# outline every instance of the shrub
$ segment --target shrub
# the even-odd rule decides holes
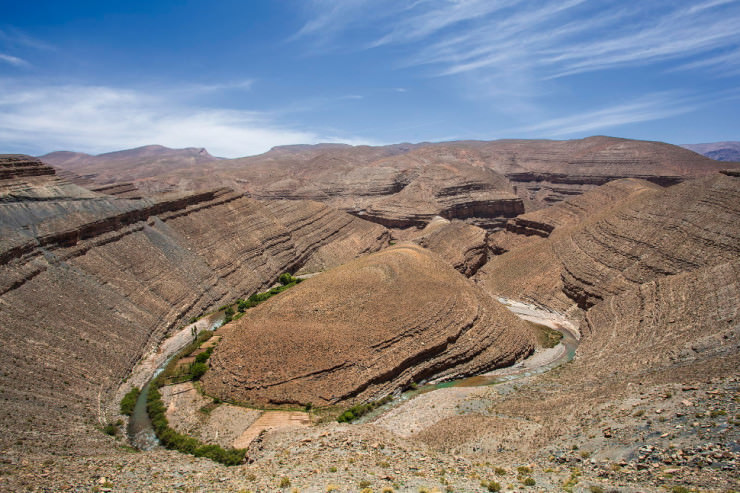
[[[518,473],[522,475],[529,474],[532,472],[531,468],[530,468],[527,466],[519,466],[517,469]]]
[[[363,404],[359,404],[351,407],[345,411],[337,418],[337,422],[342,423],[349,423],[356,419],[385,404],[391,401],[393,396],[389,395],[379,400]]]
[[[108,423],[103,429],[105,433],[111,436],[113,436],[117,435],[118,431],[118,427],[113,423]]]
[[[140,394],[140,389],[134,386],[122,399],[120,403],[120,410],[121,414],[130,416],[133,412],[136,402]]]
[[[197,381],[204,375],[208,369],[208,366],[204,363],[200,362],[196,362],[191,366],[190,373],[192,380]]]
[[[295,278],[289,273],[284,273],[279,276],[279,277],[278,281],[283,285],[287,285],[293,282],[295,282],[296,278]]]
[[[533,486],[537,483],[536,482],[533,478],[529,477],[527,477],[522,481],[525,486]]]
[[[290,479],[287,477],[282,477],[280,481],[279,486],[281,488],[286,488],[290,486],[291,484]]]
[[[604,491],[602,487],[595,485],[593,485],[589,487],[589,491],[592,493],[603,493]]]
[[[503,468],[499,467],[495,467],[494,470],[495,474],[499,476],[503,476],[507,474],[507,471]]]
[[[489,481],[486,486],[488,491],[491,492],[497,492],[501,490],[501,484],[495,481]]]

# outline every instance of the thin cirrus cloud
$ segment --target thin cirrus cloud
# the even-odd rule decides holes
[[[196,108],[186,102],[168,98],[172,91],[164,91],[160,94],[103,86],[63,85],[29,86],[17,81],[0,81],[0,142],[13,142],[16,152],[40,154],[54,150],[66,149],[94,153],[155,143],[171,147],[203,146],[216,156],[236,157],[263,152],[276,145],[300,143],[315,143],[332,137],[281,125],[271,113],[211,108]],[[342,139],[353,143],[363,139]],[[44,148],[38,147],[42,140]]]
[[[624,125],[662,119],[691,112],[703,103],[695,99],[683,97],[675,93],[668,92],[651,94],[631,101],[618,104],[607,107],[575,114],[564,117],[553,118],[514,130],[537,135],[566,136],[575,134],[590,133],[603,129]]]
[[[403,65],[432,65],[438,68],[437,74],[448,75],[478,70],[511,70],[511,65],[524,66],[542,79],[562,77],[579,73],[699,56],[718,50],[740,46],[740,2],[736,0],[710,0],[702,2],[632,2],[569,0],[516,0],[400,1],[387,5],[361,0],[336,3],[325,0],[311,2],[311,17],[295,36],[312,37],[325,44],[345,30],[382,19],[383,30],[357,49],[388,45],[406,45],[411,52]],[[734,59],[732,65],[728,69],[738,67]]]
[[[29,66],[30,64],[26,60],[10,55],[0,53],[0,62],[4,62],[16,66]]]

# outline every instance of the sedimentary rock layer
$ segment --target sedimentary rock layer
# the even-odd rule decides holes
[[[361,401],[381,397],[417,381],[435,376],[453,377],[477,373],[513,362],[533,349],[530,331],[523,323],[435,255],[416,245],[402,244],[356,260],[312,278],[250,311],[237,322],[225,328],[225,333],[211,359],[211,370],[203,377],[206,392],[221,398],[263,404],[308,404],[321,405]]]
[[[278,147],[262,155],[230,160],[202,160],[202,156],[193,157],[194,150],[157,150],[152,156],[137,150],[98,156],[54,155],[45,157],[60,166],[93,178],[100,183],[134,181],[143,191],[182,190],[223,187],[238,188],[259,198],[321,201],[389,227],[423,226],[435,216],[463,219],[490,230],[500,229],[508,218],[566,199],[620,178],[641,178],[662,186],[674,185],[688,178],[714,173],[724,165],[685,149],[668,144],[603,137],[594,137],[580,140],[560,141],[506,140],[489,142],[467,141],[415,145],[403,144],[379,147],[332,145]],[[143,166],[148,158],[152,166]]]
[[[455,221],[436,227],[429,233],[420,238],[417,243],[439,255],[456,269],[468,277],[472,276],[488,259],[487,233],[483,229],[459,221]]]
[[[323,267],[343,263],[358,254],[379,249],[388,242],[387,230],[314,202],[278,202],[268,205],[227,190],[136,200],[105,196],[49,177],[31,177],[31,182],[0,183],[0,335],[4,341],[0,359],[0,398],[3,404],[0,416],[0,448],[11,454],[43,448],[63,452],[89,450],[105,442],[97,427],[106,422],[106,405],[123,378],[145,351],[154,347],[167,331],[178,326],[195,314],[270,285],[282,271],[297,269],[317,255]],[[326,248],[333,240],[343,245],[341,249]]]
[[[493,250],[502,253],[533,239],[550,236],[555,229],[560,229],[580,226],[587,222],[594,222],[604,215],[609,214],[624,204],[632,201],[639,197],[661,189],[658,185],[640,179],[618,179],[610,182],[581,195],[559,202],[549,207],[524,214],[508,220],[504,229],[490,235],[489,240]]]
[[[740,189],[737,178],[717,173],[713,176],[684,183],[670,188],[639,191],[627,195],[613,207],[598,210],[596,215],[572,227],[556,228],[547,240],[533,242],[492,260],[478,274],[481,281],[493,291],[515,297],[524,296],[550,304],[555,303],[561,307],[574,303],[585,309],[610,296],[661,277],[733,260],[740,255]],[[555,211],[557,217],[562,217],[562,211]]]

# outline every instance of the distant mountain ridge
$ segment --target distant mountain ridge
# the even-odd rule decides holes
[[[696,144],[685,144],[680,146],[687,149],[688,149],[715,160],[719,161],[740,162],[740,142],[736,141],[725,141],[721,142]]]
[[[184,168],[200,169],[211,163],[220,162],[222,158],[214,157],[204,148],[191,147],[180,149],[173,149],[159,145],[149,145],[136,148],[94,155],[83,153],[67,151],[56,151],[38,157],[44,162],[65,172],[75,173],[83,176],[100,184],[135,181],[144,178],[169,173]]]

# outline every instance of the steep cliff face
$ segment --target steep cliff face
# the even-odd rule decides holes
[[[521,200],[514,194],[504,178],[491,171],[465,165],[459,166],[441,166],[431,165],[406,174],[409,183],[396,193],[375,199],[354,200],[351,212],[364,219],[391,227],[402,228],[426,226],[436,215],[449,219],[462,219],[478,225],[490,228],[500,228],[508,218],[513,217],[524,212],[524,206]]]
[[[242,318],[224,329],[224,335],[210,361],[211,369],[204,377],[203,383],[208,393],[226,399],[259,404],[333,404],[378,398],[426,378],[441,376],[452,378],[477,373],[512,363],[533,349],[530,330],[526,325],[435,255],[416,245],[402,244],[355,260],[310,279],[278,297],[251,310]]]
[[[103,421],[101,410],[128,371],[145,351],[154,347],[166,332],[202,311],[271,285],[279,274],[314,262],[325,268],[342,263],[363,252],[371,252],[387,244],[388,234],[383,227],[362,221],[318,203],[296,202],[265,204],[227,190],[137,200],[123,199],[91,192],[49,176],[42,181],[4,188],[0,200],[0,334],[4,341],[0,363],[0,384],[4,411],[0,416],[0,446],[8,452],[47,448],[70,452],[95,449],[104,442],[97,428]],[[19,427],[18,416],[29,416],[30,421]],[[328,248],[335,241],[343,246],[339,249]]]
[[[487,235],[486,231],[478,227],[456,221],[447,223],[434,228],[427,234],[416,240],[418,244],[434,252],[467,277],[474,275],[483,264],[488,260],[489,250],[487,243]]]

